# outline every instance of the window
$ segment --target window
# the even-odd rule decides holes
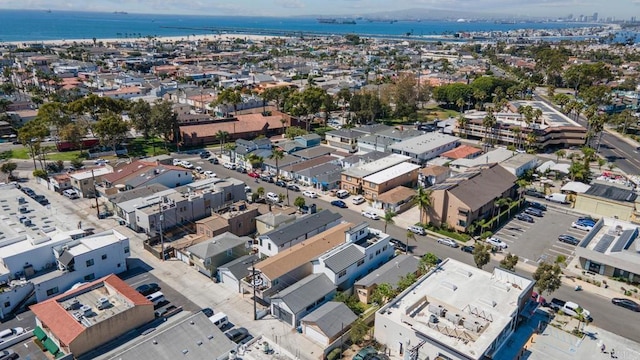
[[[381,249],[376,250],[375,256],[376,254],[376,256],[380,254],[381,253]]]
[[[338,275],[339,278],[341,278],[345,276],[346,276],[346,270],[342,270]]]
[[[373,254],[370,254],[369,257],[370,260],[373,259]]]
[[[347,181],[351,181],[353,179],[349,176],[347,176],[346,179]]]
[[[92,259],[90,259],[86,261],[86,266],[89,267],[94,265],[94,260]]]
[[[382,249],[382,251],[386,251],[386,250],[388,246],[386,245],[384,245]]]
[[[365,261],[363,260],[365,259],[362,259],[357,262],[357,266],[359,266],[363,265]]]
[[[268,243],[267,246],[268,250],[271,250],[271,243]]]
[[[11,306],[11,304],[9,301],[4,303],[4,307],[6,308]]]
[[[55,288],[48,289],[46,292],[47,296],[51,296],[58,293],[59,291],[58,287],[53,287]]]
[[[85,276],[84,275],[84,280],[89,281],[94,280],[95,278],[95,274],[93,273],[89,274]]]
[[[467,222],[464,220],[458,220],[458,226],[465,227],[467,226]]]
[[[233,254],[233,249],[228,249],[226,252],[227,256],[232,256]]]
[[[107,259],[107,255],[105,254],[104,253],[101,257],[102,260],[106,260]]]
[[[124,253],[127,254],[131,251],[130,250],[128,246],[127,246],[125,247],[124,248]]]

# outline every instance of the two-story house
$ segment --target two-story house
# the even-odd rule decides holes
[[[291,223],[278,227],[278,228],[258,237],[258,250],[261,255],[268,256],[273,256],[315,235],[340,224],[342,217],[340,214],[334,213],[328,210],[324,210],[317,213],[303,216]]]
[[[404,140],[388,147],[392,153],[404,155],[410,157],[410,161],[417,164],[423,165],[429,160],[434,158],[445,152],[453,149],[460,145],[460,141],[459,138],[449,135],[435,132],[433,132]]]
[[[328,251],[312,261],[314,273],[321,273],[327,276],[332,283],[336,285],[339,291],[350,291],[353,286],[354,282],[370,272],[386,263],[394,254],[394,250],[393,246],[389,244],[390,236],[376,229],[371,229],[366,221],[354,226],[345,231],[345,243]]]
[[[192,246],[187,248],[185,252],[189,255],[190,261],[190,265],[194,266],[201,273],[211,278],[215,277],[219,267],[236,259],[248,254],[248,244],[253,241],[248,237],[240,237],[228,232],[226,232],[211,239]]]
[[[374,161],[364,163],[360,165],[350,167],[342,172],[341,181],[341,188],[348,191],[353,194],[364,194],[365,178],[372,175],[400,164],[407,162],[410,158],[407,156],[395,154],[391,154],[389,155]],[[373,188],[370,185],[369,188]]]

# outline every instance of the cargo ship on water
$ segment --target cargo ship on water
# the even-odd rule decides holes
[[[348,19],[328,18],[317,18],[318,23],[329,24],[340,24],[355,25],[356,21],[352,19]]]

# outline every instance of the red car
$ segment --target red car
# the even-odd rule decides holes
[[[258,178],[261,176],[257,173],[255,172],[252,172],[248,173],[249,176],[253,178]]]

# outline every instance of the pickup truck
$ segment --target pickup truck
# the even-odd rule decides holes
[[[549,304],[549,307],[555,311],[561,311],[566,314],[570,316],[574,316],[574,317],[578,315],[577,309],[582,309],[582,313],[587,321],[591,321],[593,320],[591,316],[589,311],[581,307],[576,303],[555,298],[553,298]]]

